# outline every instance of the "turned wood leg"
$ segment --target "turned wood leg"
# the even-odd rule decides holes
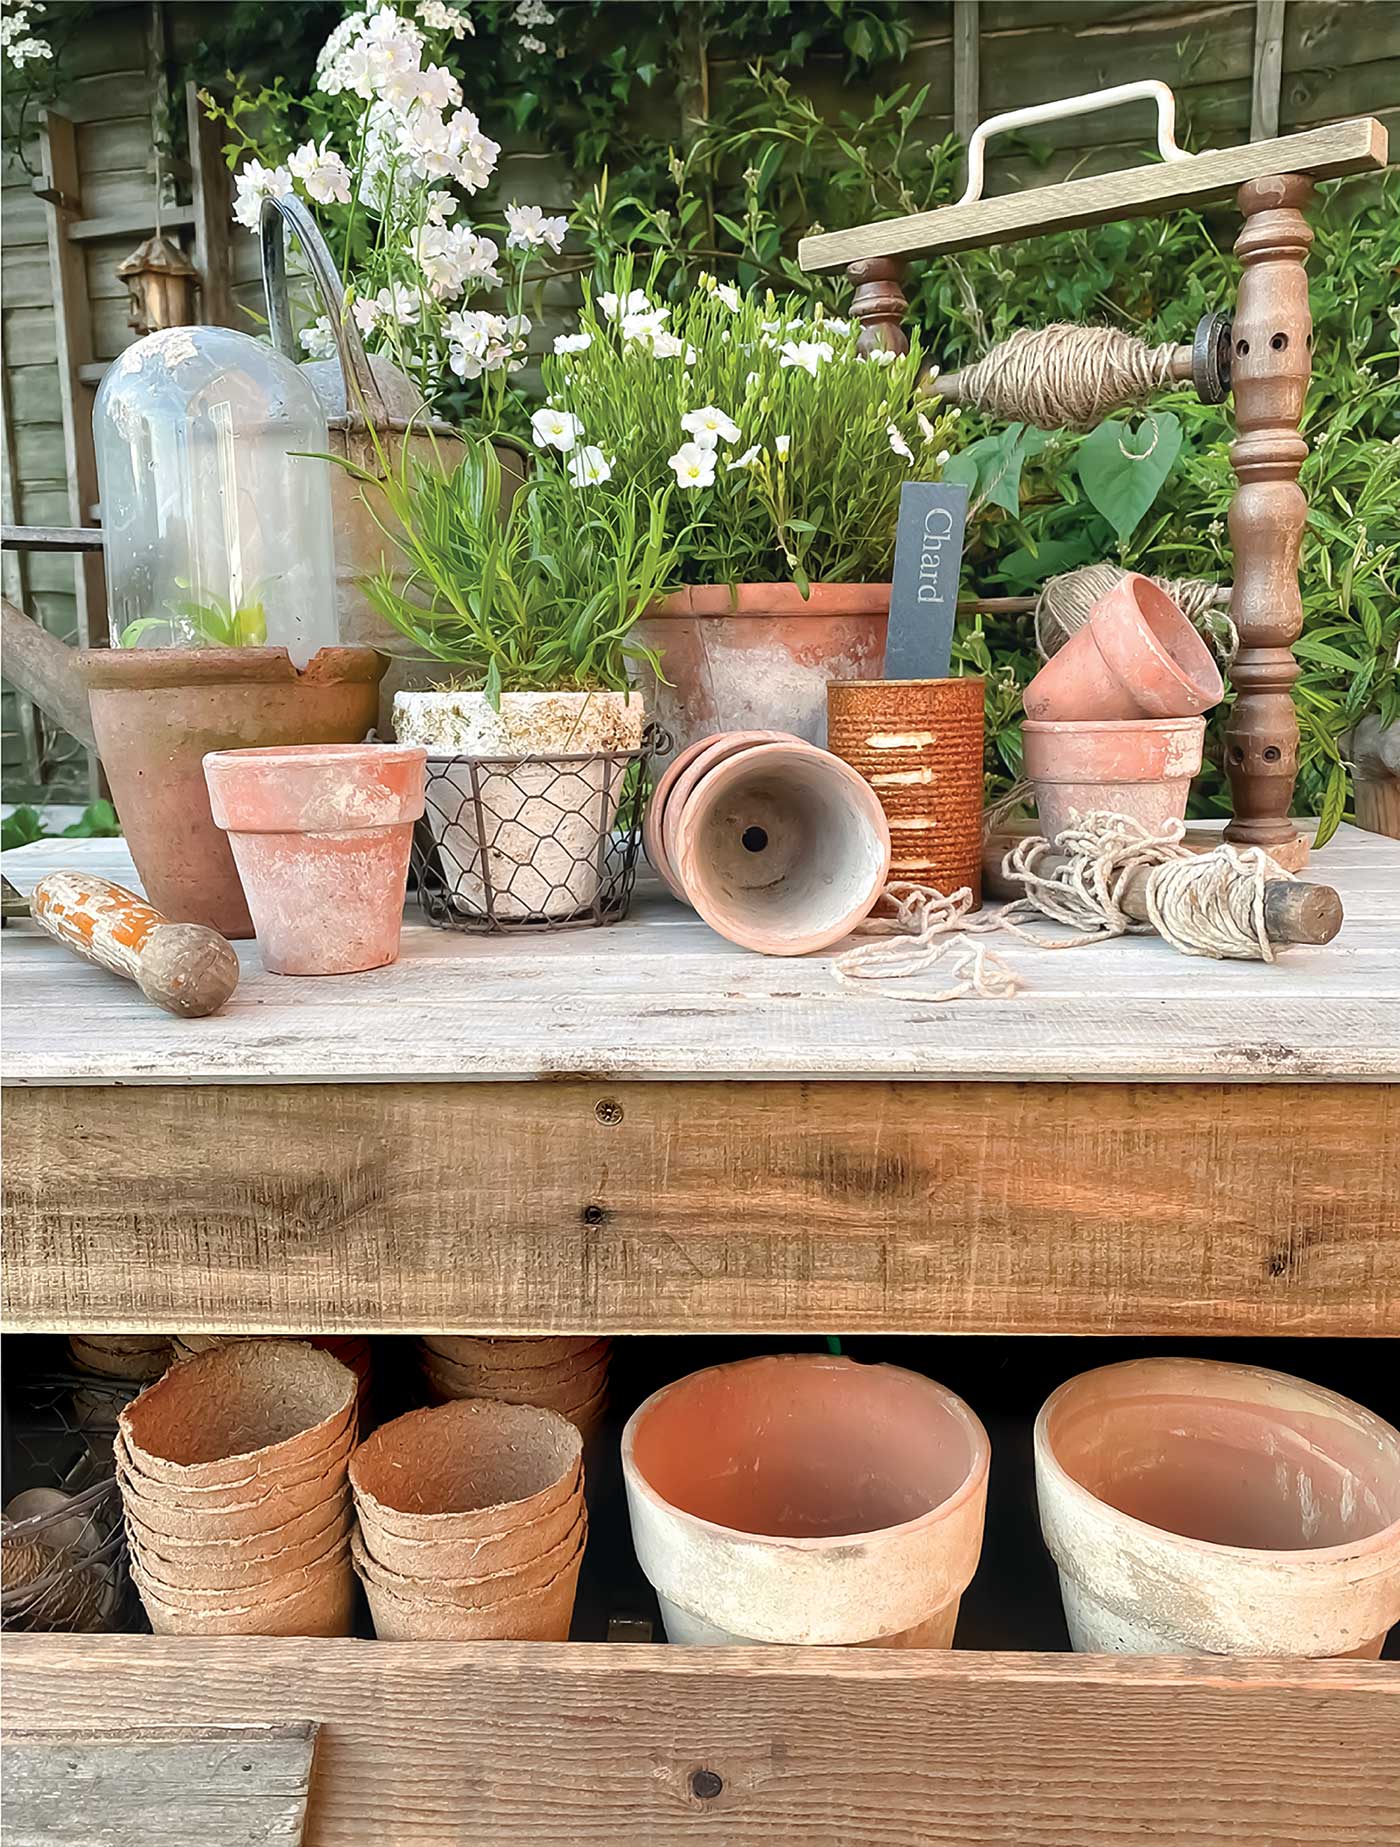
[[[903,290],[904,260],[895,258],[873,258],[858,261],[848,265],[847,274],[856,287],[851,312],[861,326],[857,349],[862,353],[883,349],[904,355],[910,348],[902,323],[909,307]]]
[[[1225,830],[1229,841],[1290,853],[1299,835],[1289,817],[1297,771],[1298,727],[1290,690],[1300,671],[1291,650],[1303,622],[1297,570],[1308,504],[1296,478],[1309,449],[1298,428],[1310,375],[1312,336],[1305,263],[1313,235],[1303,214],[1314,188],[1304,175],[1282,175],[1244,184],[1237,197],[1245,223],[1234,248],[1243,266],[1233,327],[1233,390],[1236,437],[1229,454],[1238,482],[1228,513],[1235,568],[1231,612],[1241,640],[1231,675],[1237,696],[1226,730],[1226,769],[1232,790],[1234,817]]]

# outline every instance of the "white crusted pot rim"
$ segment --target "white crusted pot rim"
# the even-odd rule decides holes
[[[397,692],[394,701],[394,728],[398,741],[426,747],[432,758],[463,756],[494,758],[615,753],[639,748],[646,721],[645,701],[639,692],[569,690],[507,693],[499,695],[499,709],[492,707],[484,690]]]

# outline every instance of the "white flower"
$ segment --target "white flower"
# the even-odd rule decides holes
[[[426,195],[423,208],[425,222],[432,224],[441,224],[458,209],[458,202],[454,194],[446,189],[434,189]]]
[[[406,325],[412,325],[418,321],[422,303],[417,292],[405,284],[396,282],[390,287],[381,289],[375,299],[374,304],[380,320],[391,320]]]
[[[568,458],[567,471],[572,482],[578,486],[604,483],[612,477],[612,465],[598,446],[590,445],[578,450]]]
[[[721,410],[714,406],[707,406],[685,414],[680,421],[682,430],[701,440],[707,435],[711,438],[711,447],[717,437],[728,443],[739,442],[741,434],[739,427]]]
[[[895,352],[884,348],[877,348],[862,357],[870,362],[880,366],[889,366],[894,364],[898,356]]]
[[[935,458],[936,465],[940,467],[945,466],[951,459],[950,452],[945,449],[938,452]]]
[[[606,292],[598,295],[598,305],[605,317],[610,320],[618,320],[624,317],[646,314],[650,308],[649,300],[642,290],[632,290],[624,297]]]
[[[572,414],[556,408],[547,407],[534,413],[530,420],[537,447],[553,447],[562,453],[570,451],[583,433],[583,426],[580,420]]]
[[[661,330],[663,324],[669,317],[669,309],[663,306],[648,306],[643,309],[625,311],[621,317],[621,330],[624,340],[649,338]]]
[[[683,488],[704,488],[713,484],[716,470],[716,459],[714,450],[693,442],[685,444],[674,454],[668,458],[668,464],[676,474],[678,485]]]
[[[539,206],[520,206],[512,203],[506,207],[506,217],[509,230],[507,246],[511,248],[533,249],[547,244],[557,255],[561,249],[567,230],[567,218],[563,216],[546,216]]]
[[[887,435],[890,448],[894,454],[911,463],[914,459],[912,450],[894,422],[892,420],[887,426]]]
[[[416,108],[398,130],[398,147],[423,179],[453,178],[468,191],[479,191],[488,183],[500,153],[500,145],[481,133],[478,119],[471,110],[460,109],[445,120],[422,108]]]
[[[417,9],[418,18],[431,30],[448,32],[454,39],[460,39],[466,32],[474,33],[474,26],[467,15],[439,0],[422,0]]]
[[[760,453],[760,448],[758,444],[753,444],[742,455],[726,463],[727,471],[752,468]]]
[[[465,225],[453,226],[427,224],[416,230],[405,249],[421,267],[436,299],[450,299],[461,293],[468,281],[478,285],[499,283],[500,277],[494,265],[499,257],[499,249],[493,240],[480,236]]]
[[[751,371],[746,375],[745,384],[746,392],[752,392],[755,386],[760,383],[760,374],[756,371]]]
[[[423,108],[441,113],[450,107],[455,107],[463,101],[461,87],[456,77],[444,67],[434,64],[427,67],[418,75],[415,90],[417,100]]]
[[[351,184],[349,171],[342,157],[324,142],[319,146],[312,140],[305,143],[290,156],[288,166],[293,177],[301,182],[308,196],[318,203],[350,203]]]
[[[571,334],[564,334],[556,336],[553,342],[553,352],[560,356],[588,350],[592,343],[591,335],[586,330]]]
[[[850,335],[854,324],[851,320],[838,317],[826,317],[819,323],[825,330],[842,335]]]
[[[236,192],[233,214],[235,221],[255,232],[259,226],[262,202],[265,197],[283,198],[293,191],[292,175],[286,166],[268,169],[255,159],[246,163],[236,177]]]
[[[778,458],[786,458],[789,454],[791,443],[791,437],[787,434],[779,434],[775,440],[775,450]]]
[[[794,342],[790,341],[783,344],[780,350],[779,368],[802,368],[815,378],[822,363],[833,358],[833,349],[828,341],[808,341]]]
[[[514,13],[515,23],[522,28],[537,26],[547,26],[556,22],[556,14],[545,4],[545,0],[519,0]]]
[[[28,61],[52,58],[52,47],[46,42],[30,34],[31,15],[33,7],[29,0],[18,0],[0,20],[0,46],[6,62],[16,69],[22,68]]]
[[[737,312],[741,304],[741,297],[739,289],[733,284],[718,284],[715,291],[719,299],[732,311]]]
[[[522,34],[518,42],[521,49],[536,55],[543,55],[548,49],[546,42],[532,34]]]
[[[936,439],[936,429],[922,411],[917,411],[916,420],[925,446],[932,444]]]
[[[311,325],[300,332],[300,342],[310,358],[317,360],[334,359],[337,349],[329,317],[323,314]]]
[[[354,319],[362,334],[368,334],[373,332],[380,319],[380,310],[377,302],[372,299],[355,299],[351,311]]]

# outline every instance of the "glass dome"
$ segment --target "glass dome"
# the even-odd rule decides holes
[[[312,386],[295,364],[250,335],[214,326],[160,330],[130,346],[109,368],[96,397],[94,428],[113,646],[211,647],[284,646],[299,667],[320,648],[337,642],[329,465],[327,423]]]

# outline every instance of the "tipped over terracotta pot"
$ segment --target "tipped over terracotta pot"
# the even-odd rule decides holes
[[[1068,1381],[1047,1400],[1035,1425],[1035,1467],[1042,1532],[1058,1568],[1071,1641],[1077,1651],[1282,1657],[1379,1656],[1389,1627],[1400,1620],[1400,1432],[1359,1405],[1318,1386],[1261,1367],[1155,1356],[1101,1368]]]
[[[1147,577],[1129,572],[1094,605],[1089,618],[1038,672],[1024,691],[1025,716],[1038,722],[1106,721],[1139,718],[1166,719],[1200,716],[1220,702],[1224,691],[1222,677],[1210,649],[1177,605]]]
[[[781,1355],[710,1368],[662,1389],[638,1408],[623,1433],[622,1459],[637,1558],[658,1595],[670,1641],[709,1644],[745,1642],[950,1647],[960,1600],[980,1555],[989,1463],[987,1435],[971,1410],[949,1390],[912,1371],[818,1355]]]

